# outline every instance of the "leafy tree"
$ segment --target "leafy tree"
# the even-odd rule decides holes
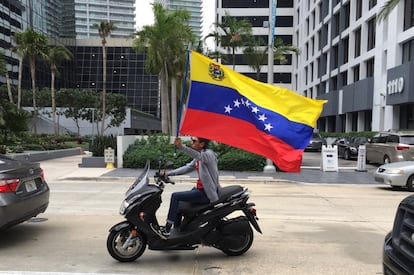
[[[80,127],[79,123],[88,113],[90,109],[94,109],[96,100],[98,96],[96,92],[90,90],[70,89],[59,89],[56,94],[56,102],[58,106],[64,107],[64,114],[66,118],[71,118],[75,123],[77,127],[77,131],[78,137],[80,134]]]
[[[245,45],[252,35],[252,25],[248,20],[244,19],[240,20],[236,18],[231,16],[226,12],[223,22],[215,24],[218,29],[218,32],[213,32],[207,35],[206,39],[210,37],[214,37],[220,46],[226,49],[230,52],[232,56],[232,60],[233,70],[235,70],[236,49]]]
[[[38,58],[45,59],[47,55],[47,37],[44,35],[33,30],[34,29],[29,28],[17,36],[18,38],[14,41],[18,42],[16,46],[17,47],[16,52],[24,58],[27,57],[29,60],[30,69],[32,86],[33,110],[33,118],[34,134],[37,135],[37,121],[36,123],[37,116],[36,93],[36,80],[35,76],[36,60]]]
[[[388,0],[385,4],[381,9],[377,16],[378,22],[379,22],[386,19],[394,8],[400,3],[400,0]]]
[[[177,73],[184,71],[184,62],[186,55],[186,49],[188,44],[194,41],[194,36],[189,25],[190,16],[188,12],[183,10],[168,11],[159,3],[153,4],[154,20],[154,24],[145,26],[139,31],[135,33],[134,46],[136,52],[141,53],[146,51],[146,71],[151,73],[158,74],[161,82],[161,121],[163,133],[171,133],[171,128],[169,124],[170,118],[170,105],[168,89],[169,77],[172,81],[171,87],[175,87],[175,80]],[[173,93],[172,98],[176,97]]]
[[[0,101],[0,130],[2,139],[2,143],[7,144],[8,140],[8,136],[11,134],[17,134],[24,131],[27,131],[27,124],[28,114],[26,111],[19,109],[13,104],[4,101]]]
[[[107,22],[103,21],[98,25],[99,24],[93,24],[92,27],[98,29],[99,35],[101,39],[102,46],[103,66],[103,77],[102,81],[103,85],[102,92],[102,107],[101,130],[100,134],[103,136],[105,128],[106,103],[106,87],[107,73],[106,69],[107,57],[106,48],[107,38],[110,34],[116,27],[114,23],[110,21],[111,22]]]
[[[57,136],[58,134],[58,130],[56,120],[56,111],[55,88],[55,76],[59,73],[58,71],[58,67],[62,61],[71,59],[73,56],[72,54],[66,47],[62,46],[56,46],[48,49],[47,58],[47,60],[50,66],[51,74],[51,93],[52,113],[52,117],[54,130],[54,134]]]
[[[13,104],[14,103],[11,88],[9,76],[7,68],[7,65],[4,58],[4,55],[1,51],[0,53],[0,75],[3,75],[6,79],[8,96],[9,100],[9,102]]]

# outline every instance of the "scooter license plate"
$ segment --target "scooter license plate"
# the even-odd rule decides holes
[[[25,183],[25,187],[27,192],[32,192],[38,189],[37,188],[35,181],[31,180],[30,181],[26,181]]]

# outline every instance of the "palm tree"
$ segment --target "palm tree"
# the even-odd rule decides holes
[[[228,50],[232,55],[232,60],[233,70],[235,70],[236,49],[245,45],[252,35],[252,26],[250,22],[245,19],[239,20],[236,18],[231,16],[226,12],[225,16],[222,23],[216,23],[216,27],[218,28],[218,32],[214,32],[207,35],[205,39],[210,37],[214,37],[219,45]]]
[[[187,45],[194,40],[194,36],[188,23],[190,15],[187,11],[181,10],[177,10],[170,12],[158,3],[153,4],[154,24],[145,26],[135,34],[134,45],[135,50],[139,53],[146,52],[146,71],[151,73],[158,74],[161,82],[161,111],[162,133],[171,133],[172,130],[169,123],[170,119],[170,115],[168,91],[168,84],[170,77],[173,87],[175,82],[177,74],[183,71],[184,64],[183,60],[185,59]],[[176,97],[173,93],[171,97]]]
[[[55,88],[55,76],[59,73],[58,71],[58,67],[62,61],[71,59],[73,55],[72,54],[66,47],[62,46],[57,46],[49,48],[47,56],[47,60],[50,66],[51,76],[51,93],[52,113],[54,133],[57,137],[58,134],[58,130],[56,120],[56,111]]]
[[[19,63],[18,72],[18,85],[17,104],[17,108],[20,109],[21,107],[21,102],[22,88],[21,90],[22,82],[22,76],[23,62],[25,57],[25,53],[23,45],[23,33],[21,32],[15,32],[13,36],[14,45],[11,50],[17,54],[18,56]]]
[[[385,4],[381,9],[377,16],[378,22],[387,18],[391,12],[400,2],[400,0],[388,0]]]
[[[263,46],[265,42],[261,39],[254,39],[250,40],[247,46],[244,50],[244,55],[243,57],[246,62],[256,73],[256,79],[259,80],[262,66],[268,63],[268,46]],[[294,53],[299,54],[300,52],[298,48],[294,46],[290,45],[284,45],[283,40],[277,38],[274,43],[273,52],[274,60],[278,60],[282,64],[286,64],[287,62],[286,54]],[[273,65],[272,63],[268,65]]]
[[[102,102],[101,133],[99,133],[103,136],[104,135],[105,125],[106,103],[106,87],[107,73],[106,69],[107,57],[106,48],[107,38],[111,33],[112,31],[116,29],[115,23],[111,21],[107,22],[103,21],[99,24],[93,24],[92,27],[98,30],[99,35],[101,39],[102,46],[103,66],[102,90]]]
[[[35,77],[36,61],[37,58],[46,59],[47,55],[47,37],[44,35],[33,30],[30,28],[19,34],[15,34],[16,38],[16,51],[22,60],[27,57],[29,60],[29,62],[32,86],[33,106],[33,120],[34,134],[37,134],[37,116],[36,93],[36,81]],[[19,67],[19,77],[20,73],[21,67]]]
[[[253,39],[248,43],[246,48],[244,49],[244,53],[243,58],[249,67],[250,67],[255,71],[256,75],[256,80],[259,80],[262,66],[267,63],[268,55],[268,47],[264,45],[263,47],[264,43],[263,39],[259,38],[257,39]]]

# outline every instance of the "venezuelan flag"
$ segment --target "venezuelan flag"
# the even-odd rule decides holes
[[[281,169],[287,172],[299,172],[303,153],[310,140],[318,118],[326,101],[309,99],[287,89],[260,82],[240,74],[196,52],[191,52],[191,82],[190,91],[186,108],[180,129],[180,134],[197,136],[210,139],[254,153],[258,154],[270,159]]]

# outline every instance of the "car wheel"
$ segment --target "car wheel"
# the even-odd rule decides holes
[[[345,150],[344,153],[344,158],[345,160],[349,160],[350,158],[350,154],[348,150]]]
[[[389,157],[390,156],[385,155],[383,160],[384,164],[388,164],[392,162],[391,161]]]
[[[408,178],[407,183],[407,188],[408,188],[410,192],[414,192],[414,175],[412,175]]]

